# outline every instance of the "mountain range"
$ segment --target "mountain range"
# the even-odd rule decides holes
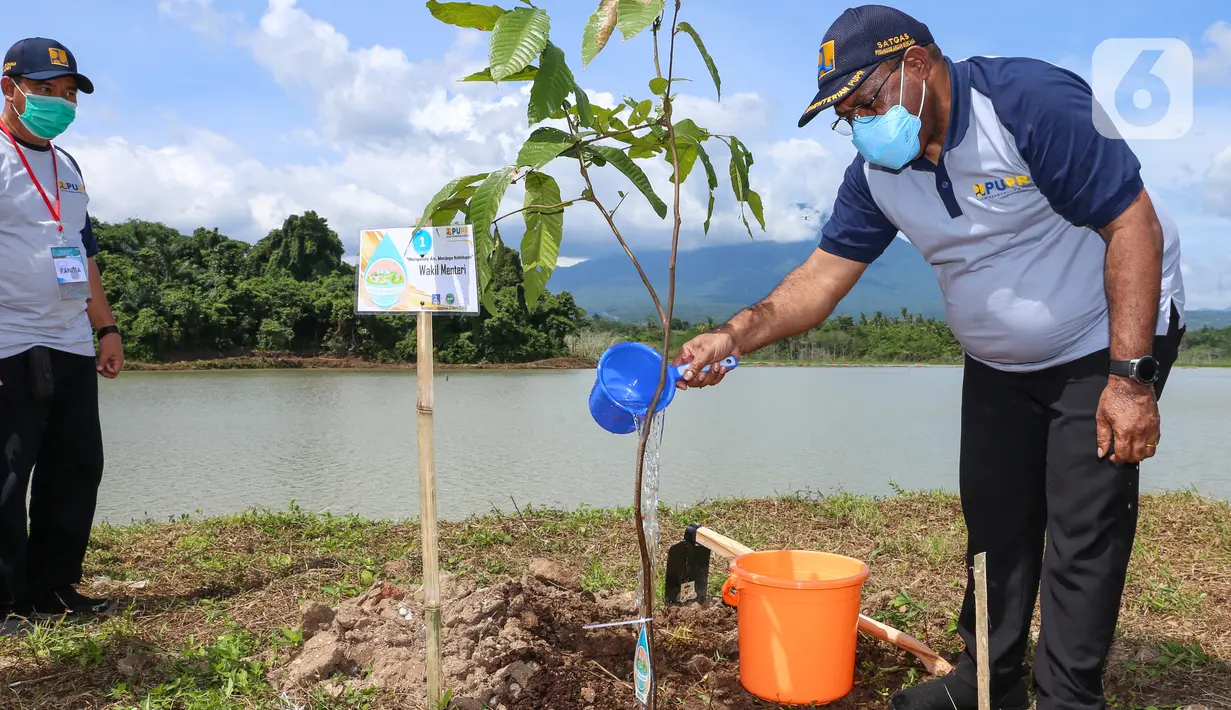
[[[762,240],[697,248],[678,253],[674,316],[694,323],[710,317],[721,322],[739,310],[765,297],[792,269],[804,262],[816,247],[816,241],[780,242]],[[944,319],[943,301],[933,270],[913,246],[898,237],[868,269],[852,291],[835,309],[835,315],[869,316],[878,311],[893,317],[904,307],[914,314]],[[548,288],[553,291],[568,291],[588,314],[629,322],[656,316],[652,301],[628,257],[622,251],[602,254],[568,267],[558,267],[552,274]],[[634,250],[664,304],[667,297],[669,250]],[[1219,310],[1189,310],[1185,313],[1190,328],[1231,326],[1231,308]]]
[[[678,254],[674,315],[686,321],[701,321],[710,316],[719,321],[766,296],[791,270],[805,261],[817,245],[813,240],[798,242],[755,241],[704,247]],[[943,318],[943,303],[933,272],[915,248],[903,240],[897,239],[871,267],[835,312],[839,315],[872,314],[877,311],[896,316],[904,305],[914,313]],[[569,291],[587,313],[624,321],[639,321],[655,314],[652,301],[630,260],[623,252],[599,256],[552,272],[549,289]],[[667,298],[669,250],[634,251],[663,302]]]

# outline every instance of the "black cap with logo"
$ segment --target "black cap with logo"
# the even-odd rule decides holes
[[[70,75],[76,78],[78,90],[86,94],[93,93],[94,87],[91,81],[77,71],[77,63],[73,54],[60,42],[46,38],[36,37],[21,40],[14,44],[5,55],[2,75],[15,78],[22,77],[38,81],[48,80],[62,76]]]
[[[799,120],[798,127],[803,127],[819,113],[854,92],[879,64],[904,52],[911,47],[931,44],[934,40],[927,26],[898,9],[881,5],[863,5],[847,10],[832,24],[822,39],[818,59],[818,94]]]

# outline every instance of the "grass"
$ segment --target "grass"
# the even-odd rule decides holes
[[[95,528],[86,564],[86,577],[148,583],[120,589],[121,611],[106,620],[44,623],[27,635],[0,638],[0,706],[8,708],[171,708],[187,710],[291,708],[267,682],[267,673],[302,639],[296,626],[298,602],[309,598],[334,602],[357,594],[377,579],[413,583],[421,575],[417,521],[380,521],[308,512],[293,504],[285,511],[251,511],[223,518],[190,518]],[[1184,492],[1145,496],[1117,639],[1106,676],[1113,708],[1175,707],[1196,702],[1219,708],[1231,702],[1231,505]],[[796,495],[772,499],[714,501],[686,509],[660,511],[662,548],[679,539],[686,523],[701,522],[755,548],[792,547],[839,551],[870,561],[873,572],[864,589],[874,617],[920,637],[944,654],[961,648],[954,626],[962,592],[965,531],[957,498],[943,493],[905,493],[889,498]],[[441,558],[444,569],[488,584],[525,572],[532,557],[549,557],[579,571],[587,591],[630,591],[635,588],[637,557],[631,509],[602,510],[585,507],[572,511],[532,508],[442,525]],[[407,700],[349,691],[341,696],[297,699],[311,708],[406,708]],[[882,684],[885,696],[896,690],[902,674],[868,667],[859,671],[862,683]],[[693,631],[681,627],[671,632],[683,639]]]

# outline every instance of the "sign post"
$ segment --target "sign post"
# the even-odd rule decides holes
[[[434,354],[432,319],[434,313],[479,314],[474,243],[470,225],[459,226],[365,230],[360,233],[360,252],[357,270],[357,313],[417,313],[417,429],[423,581],[427,652],[426,674],[429,707],[439,707],[443,699],[440,580],[434,461]]]

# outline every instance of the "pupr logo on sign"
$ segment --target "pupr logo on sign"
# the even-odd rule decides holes
[[[1182,41],[1174,38],[1111,38],[1099,44],[1092,57],[1092,88],[1096,102],[1093,111],[1094,126],[1102,135],[1113,138],[1162,140],[1183,137],[1191,127],[1193,120],[1194,59],[1190,47]]]

